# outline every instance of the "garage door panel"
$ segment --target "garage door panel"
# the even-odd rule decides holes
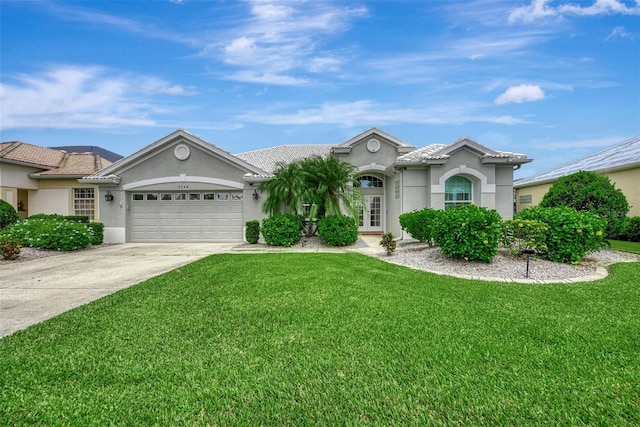
[[[130,215],[131,240],[135,242],[201,241],[242,241],[244,226],[243,219],[243,208],[241,200],[181,200],[161,201],[147,201],[144,196],[142,200],[132,200]]]

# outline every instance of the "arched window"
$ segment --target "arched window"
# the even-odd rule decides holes
[[[360,183],[360,188],[382,188],[383,186],[383,181],[379,178],[378,178],[374,176],[364,175],[362,176],[357,178],[357,179]]]
[[[472,194],[472,185],[471,181],[461,176],[454,176],[446,180],[445,185],[445,208],[450,207],[454,207],[469,204],[473,201]]]

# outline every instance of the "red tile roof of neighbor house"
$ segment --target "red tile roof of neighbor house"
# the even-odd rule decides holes
[[[5,143],[0,143],[0,161],[4,161],[42,169],[40,172],[36,172],[30,175],[35,178],[40,177],[80,177],[92,174],[112,164],[113,163],[105,159],[100,156],[89,153],[70,153],[60,150],[37,146],[21,142],[7,142]]]

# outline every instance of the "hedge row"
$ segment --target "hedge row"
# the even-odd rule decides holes
[[[83,216],[77,216],[67,217],[55,214],[51,215],[38,214],[19,221],[0,232],[0,239],[2,246],[8,249],[17,245],[24,247],[32,247],[62,251],[72,251],[82,249],[92,244],[101,244],[103,240],[104,224],[96,222],[90,222]]]
[[[512,221],[502,221],[496,211],[470,205],[465,207],[437,210],[427,208],[400,215],[401,227],[415,239],[439,246],[445,255],[468,260],[480,260],[490,263],[501,242],[513,254],[519,254],[524,250],[531,250],[552,261],[567,263],[576,263],[590,252],[597,251],[605,245],[604,238],[605,223],[598,215],[586,212],[580,212],[568,207],[544,208],[537,207],[528,209],[518,214]]]

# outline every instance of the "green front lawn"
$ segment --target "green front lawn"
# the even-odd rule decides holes
[[[614,265],[611,277],[597,282],[553,285],[533,285],[470,281],[419,272],[356,254],[218,254],[155,278],[0,340],[0,425],[368,425],[640,425],[640,263]]]
[[[640,243],[636,242],[623,241],[617,240],[608,240],[611,245],[611,249],[639,254],[640,254]]]

